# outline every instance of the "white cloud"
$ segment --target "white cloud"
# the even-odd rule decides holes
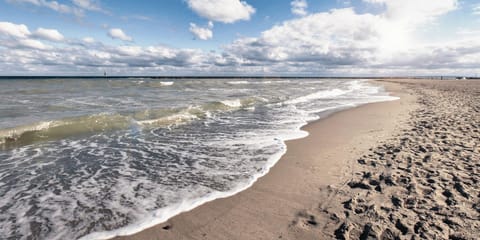
[[[476,15],[480,15],[480,4],[473,7],[473,14]]]
[[[56,1],[38,0],[8,0],[8,2],[19,3],[29,3],[35,5],[39,7],[45,7],[57,12],[65,14],[72,14],[78,17],[82,17],[84,14],[83,10],[76,8],[63,4],[60,3]]]
[[[31,35],[32,35],[27,26],[23,24],[16,24],[8,22],[0,22],[0,46],[6,47],[17,48],[46,49],[48,47],[38,40],[30,39]]]
[[[350,8],[333,10],[332,12],[311,14],[305,17],[293,20],[287,21],[268,30],[263,32],[259,38],[250,38],[240,39],[227,47],[227,51],[245,58],[258,61],[288,61],[307,62],[312,61],[326,64],[327,65],[340,65],[360,63],[364,62],[371,58],[381,37],[378,21],[382,20],[377,16],[366,14],[358,15]]]
[[[140,15],[130,15],[128,16],[122,16],[121,19],[127,21],[131,19],[135,20],[148,21],[153,21],[153,18],[148,16]]]
[[[228,23],[232,23],[241,20],[250,20],[251,15],[255,13],[255,9],[250,5],[244,1],[236,0],[187,0],[188,6],[195,12],[199,15],[210,20],[219,22]]]
[[[142,47],[138,46],[120,46],[116,49],[118,49],[118,53],[122,55],[129,56],[137,56],[142,55],[140,54],[144,52],[143,51]]]
[[[123,30],[118,28],[112,28],[108,31],[108,35],[113,39],[118,39],[124,41],[133,41],[133,39],[132,37],[125,34]]]
[[[305,16],[307,14],[307,10],[308,5],[306,0],[294,0],[290,3],[291,5],[291,10],[293,14],[301,16]]]
[[[210,20],[207,27],[200,27],[198,26],[194,23],[190,23],[190,26],[189,31],[197,38],[203,40],[207,40],[212,38],[213,36],[212,27],[213,29],[213,24]]]
[[[12,3],[28,3],[33,4],[38,6],[42,4],[41,3],[40,0],[7,0],[7,2]]]
[[[17,44],[17,46],[30,48],[35,49],[44,50],[48,48],[47,45],[44,44],[40,41],[32,39],[20,39]]]
[[[456,2],[447,0],[442,3],[431,2],[431,9],[427,7],[427,3],[419,0],[421,7],[411,14],[417,16],[422,13],[423,19],[409,20],[409,12],[399,5],[390,5],[382,14],[358,14],[352,8],[336,9],[329,12],[317,13],[293,20],[286,21],[263,32],[259,38],[241,38],[226,46],[224,50],[229,54],[241,60],[241,65],[256,66],[268,66],[271,71],[306,73],[316,69],[323,73],[356,75],[361,74],[406,74],[412,75],[429,73],[434,74],[473,71],[480,66],[477,62],[480,58],[480,38],[478,34],[469,37],[470,41],[462,41],[443,43],[436,45],[429,45],[421,44],[414,39],[415,30],[421,29],[424,24],[433,22],[440,16],[456,8]]]
[[[19,38],[25,38],[31,34],[26,25],[22,24],[16,24],[8,22],[0,22],[0,34],[11,36]]]
[[[404,0],[400,1],[394,0],[364,0],[365,2],[385,7],[384,12],[378,15],[383,20],[379,23],[382,36],[379,42],[379,49],[381,57],[391,57],[393,53],[407,50],[415,45],[414,39],[416,31],[425,27],[426,24],[432,24],[441,16],[458,8],[458,0],[437,0],[433,1],[429,0]]]
[[[55,29],[52,29],[38,28],[34,33],[35,36],[39,38],[44,39],[51,41],[55,41],[59,42],[64,40],[65,39],[63,35]]]
[[[83,42],[88,43],[94,43],[95,41],[95,39],[91,37],[86,37],[82,39]]]
[[[44,50],[49,48],[49,46],[36,39],[31,38],[35,36],[38,31],[36,33],[32,34],[29,30],[27,26],[23,24],[17,24],[9,22],[0,22],[0,47],[21,48],[27,48],[40,50]],[[50,29],[46,29],[40,28],[40,32],[45,33],[44,30],[50,33]]]
[[[476,29],[467,29],[459,39],[451,42],[439,41],[436,45],[423,44],[415,39],[415,32],[424,29],[425,24],[434,24],[439,17],[456,8],[456,2],[448,0],[431,1],[428,8],[426,0],[417,0],[419,7],[414,9],[411,0],[405,0],[407,7],[389,0],[364,0],[380,7],[377,14],[360,14],[352,8],[337,9],[326,12],[314,13],[280,23],[265,31],[256,37],[238,39],[217,52],[208,52],[196,49],[173,48],[162,46],[139,46],[133,43],[123,46],[108,45],[90,37],[76,40],[72,39],[52,46],[46,45],[38,35],[39,30],[31,33],[26,25],[6,22],[0,22],[0,55],[4,57],[0,63],[0,71],[10,74],[30,70],[40,73],[49,73],[88,74],[103,73],[103,69],[108,68],[111,74],[141,75],[156,74],[219,74],[226,73],[234,75],[270,73],[276,75],[286,74],[325,75],[404,75],[473,74],[480,69],[480,36]],[[213,22],[209,22],[206,26],[198,26],[192,22],[189,29],[200,39],[208,39],[212,37]],[[111,38],[127,41],[134,41],[123,30],[113,28],[107,33]]]
[[[97,2],[92,0],[71,0],[75,6],[71,5],[67,5],[56,1],[42,0],[6,0],[10,3],[23,4],[30,4],[34,5],[38,7],[44,7],[57,12],[65,14],[72,14],[78,17],[83,17],[85,13],[84,10],[93,11],[97,11],[106,13],[100,6]]]
[[[96,1],[88,0],[72,0],[73,3],[77,6],[84,9],[92,11],[102,11],[101,7],[99,5]]]
[[[379,4],[384,5],[386,8],[385,16],[390,20],[401,21],[407,22],[411,24],[423,23],[434,20],[437,17],[444,14],[457,9],[458,5],[458,0],[434,0],[436,1],[428,0],[404,0],[400,1],[396,0],[363,0],[368,3]]]
[[[41,6],[45,6],[55,11],[63,13],[72,13],[80,15],[84,13],[76,12],[76,10],[67,5],[58,3],[59,2],[53,1],[49,1],[39,0],[39,2]]]

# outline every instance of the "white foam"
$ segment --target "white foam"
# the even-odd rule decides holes
[[[229,81],[228,84],[237,85],[248,84],[251,82],[245,81]]]
[[[168,82],[160,82],[159,81],[160,85],[165,86],[170,86],[174,84],[174,82],[170,81]]]
[[[119,236],[127,236],[141,231],[164,222],[180,213],[189,211],[205,203],[218,199],[232,196],[251,187],[259,178],[267,174],[270,170],[287,151],[285,141],[305,137],[309,135],[308,132],[301,130],[301,127],[308,123],[306,122],[302,122],[297,125],[294,132],[287,135],[284,135],[278,139],[282,145],[281,151],[278,152],[270,156],[261,171],[253,175],[248,182],[238,187],[225,192],[217,192],[219,191],[212,192],[200,198],[190,199],[185,199],[178,203],[162,208],[155,210],[138,222],[115,230],[110,231],[94,232],[80,238],[80,240],[91,240],[108,239]]]
[[[130,235],[164,222],[173,217],[183,212],[189,211],[203,204],[220,198],[224,198],[232,196],[251,187],[259,178],[267,174],[270,170],[287,151],[286,141],[296,139],[307,137],[309,133],[300,129],[310,121],[317,120],[319,116],[309,115],[302,111],[300,111],[294,116],[299,117],[300,121],[294,122],[293,129],[290,129],[282,131],[274,130],[278,135],[275,137],[270,136],[270,137],[258,139],[256,141],[251,138],[246,138],[250,144],[257,145],[259,144],[263,145],[269,139],[277,139],[281,146],[281,150],[270,156],[262,168],[262,170],[253,175],[248,182],[239,185],[238,187],[225,192],[212,192],[200,198],[190,199],[185,199],[178,203],[162,208],[158,209],[143,217],[141,221],[112,231],[93,232],[79,239],[82,240],[89,240],[108,239],[113,237]],[[244,141],[239,141],[241,142],[231,140],[230,144],[234,145],[244,143]],[[293,106],[290,106],[294,109],[297,109]]]
[[[309,132],[302,131],[301,127],[314,120],[320,118],[314,113],[348,107],[375,101],[393,100],[398,98],[383,95],[371,96],[378,88],[361,82],[353,83],[343,84],[341,89],[323,90],[290,100],[290,104],[271,105],[279,109],[267,109],[281,115],[272,122],[244,118],[226,119],[219,116],[219,120],[227,124],[231,121],[243,121],[247,124],[264,124],[268,127],[264,129],[248,129],[243,132],[235,132],[233,136],[223,133],[213,133],[213,139],[203,142],[194,136],[204,136],[204,131],[199,135],[185,135],[185,142],[180,141],[167,141],[159,145],[154,145],[151,139],[139,137],[135,139],[138,144],[132,144],[128,141],[120,142],[118,150],[122,159],[115,161],[126,165],[117,170],[121,176],[110,190],[114,199],[103,202],[106,208],[129,216],[135,221],[124,227],[110,231],[93,232],[80,239],[103,239],[132,234],[166,221],[172,217],[182,212],[188,211],[206,202],[225,197],[231,196],[250,187],[260,177],[268,173],[270,169],[281,157],[286,151],[285,141],[298,138],[306,137]],[[214,168],[202,166],[195,162],[194,168],[204,170],[214,176],[228,173],[229,168],[223,168],[223,165],[238,166],[229,161],[219,161],[216,156],[211,156],[207,153],[197,152],[189,152],[188,145],[196,147],[210,144],[231,147],[240,146],[247,153],[259,146],[267,148],[271,147],[272,151],[263,152],[264,156],[270,156],[264,161],[254,162],[242,165],[238,172],[250,176],[249,178],[229,178],[232,182],[237,179],[234,186],[226,185],[230,190],[223,192],[198,189],[195,185],[175,192],[178,188],[164,190],[161,185],[135,174],[135,169],[128,166],[128,162],[133,160],[137,155],[139,159],[150,159],[158,152],[165,152],[179,154],[183,157],[200,154],[199,159],[206,159],[220,162]],[[67,216],[70,211],[74,211],[77,200],[84,204],[95,204],[93,200],[86,197],[98,194],[98,187],[104,185],[104,178],[93,175],[85,182],[81,184],[81,179],[72,179],[72,189],[78,187],[81,194],[71,195],[73,199],[63,199],[63,201],[72,203],[66,210]],[[107,159],[115,149],[103,142],[93,142],[84,139],[76,141],[64,141],[70,143],[75,150],[72,154],[83,151],[87,148],[90,156],[105,156],[101,159]],[[135,198],[136,193],[126,186],[134,186],[139,183],[143,183],[156,191],[149,191],[167,199],[165,207],[153,210],[156,206],[151,196]],[[58,239],[77,234],[66,227],[55,230],[49,238]],[[243,102],[239,99],[221,101],[224,105],[234,108],[241,107]],[[120,205],[118,200],[120,196],[125,196],[129,199],[134,199],[132,208]],[[326,98],[334,98],[341,95],[341,101],[335,102],[333,106],[314,100]],[[154,125],[165,120],[161,118],[138,121],[140,125]],[[175,170],[181,173],[191,169],[173,162]],[[239,154],[239,162],[245,162],[252,156]],[[180,113],[180,116],[172,116],[171,120],[188,118]],[[307,108],[304,104],[295,105],[295,103],[311,102],[306,110],[299,107]],[[269,105],[259,105],[259,111],[264,111]],[[62,219],[50,219],[57,223],[62,225]],[[53,200],[57,197],[50,193],[47,198]],[[58,218],[58,208],[52,216]],[[149,151],[144,151],[141,147],[146,147]],[[262,169],[255,172],[257,166]],[[19,214],[20,221],[24,216]],[[28,226],[27,222],[23,222],[24,226]],[[88,170],[83,166],[83,172]],[[118,139],[127,137],[122,135]],[[178,150],[187,150],[182,153]],[[236,168],[231,175],[234,176]],[[54,153],[60,151],[48,151]],[[317,110],[312,111],[311,107]]]
[[[8,129],[0,130],[0,142],[1,144],[4,139],[4,138],[8,138],[10,137],[14,138],[26,132],[31,131],[38,131],[45,130],[49,128],[54,125],[55,125],[53,121],[44,121],[35,124],[23,126],[24,127],[19,127]]]
[[[334,89],[330,90],[324,90],[320,91],[304,96],[289,100],[284,103],[289,104],[296,104],[306,102],[311,102],[309,101],[325,98],[332,98],[346,93],[347,91],[339,89]]]
[[[172,115],[155,119],[144,120],[136,121],[139,125],[145,126],[152,125],[159,125],[157,124],[165,125],[169,125],[178,124],[183,122],[192,120],[197,118],[197,116],[190,114],[187,112],[183,112],[181,113]]]
[[[274,82],[270,81],[260,81],[258,82],[253,82],[251,83],[258,84],[271,84]]]
[[[242,106],[241,100],[239,99],[236,99],[232,100],[224,100],[220,102],[225,105],[230,107],[237,108]]]

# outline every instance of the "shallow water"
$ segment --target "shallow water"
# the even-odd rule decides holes
[[[334,111],[370,102],[392,100],[380,87],[371,85],[364,80],[300,79],[183,79],[161,80],[145,78],[105,79],[24,79],[0,80],[0,217],[0,239],[70,239],[79,238],[92,239],[134,232],[165,220],[181,211],[192,208],[207,200],[229,195],[247,187],[267,172],[285,151],[285,140],[307,136],[299,127],[318,118],[327,111]]]

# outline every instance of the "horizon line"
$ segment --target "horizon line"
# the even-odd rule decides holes
[[[328,78],[339,79],[400,79],[404,78],[409,79],[423,79],[427,78],[434,79],[450,79],[457,78],[476,79],[480,79],[480,77],[475,76],[453,75],[432,75],[410,76],[300,76],[296,75],[288,76],[279,76],[277,75],[263,76],[256,75],[246,76],[238,75],[240,76],[228,75],[202,75],[198,76],[190,75],[173,75],[169,76],[167,75],[163,76],[153,75],[114,75],[110,76],[90,75],[0,75],[0,79],[6,79],[11,78],[16,79],[33,78],[37,79],[44,78],[48,79],[59,78],[129,78],[140,78],[163,79],[173,78],[174,79],[206,79],[211,78],[215,79],[226,78],[258,78],[256,79],[265,78],[291,78],[306,79],[313,78],[328,79]]]

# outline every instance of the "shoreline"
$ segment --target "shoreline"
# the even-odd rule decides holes
[[[280,224],[282,231],[275,227],[265,230],[266,225],[258,229],[267,239],[276,238],[280,236],[301,237],[310,237],[304,236],[297,236],[295,228],[289,225],[302,215],[306,215],[300,209],[305,206],[310,206],[312,200],[316,201],[323,196],[320,190],[315,191],[311,185],[318,184],[325,186],[337,183],[340,178],[345,180],[345,176],[339,176],[340,169],[347,167],[345,162],[338,162],[333,158],[330,150],[327,155],[324,150],[341,147],[348,147],[337,142],[333,144],[325,139],[332,140],[341,128],[348,127],[342,131],[342,141],[354,137],[360,132],[368,130],[369,137],[365,138],[351,146],[350,153],[340,153],[344,161],[354,152],[366,151],[373,141],[387,137],[393,132],[397,124],[397,118],[392,119],[391,115],[407,115],[406,102],[412,102],[413,98],[404,92],[398,84],[382,83],[391,96],[400,96],[401,100],[369,103],[335,112],[305,125],[300,129],[309,133],[306,137],[285,141],[287,150],[275,164],[268,169],[267,173],[242,190],[237,192],[232,195],[211,200],[176,215],[164,222],[131,235],[125,236],[118,236],[112,239],[212,239],[226,237],[235,239],[258,238],[258,233],[246,232],[242,229],[258,226],[253,219],[268,218],[267,222],[273,221]],[[351,116],[361,115],[365,111],[362,117],[368,119],[359,126],[353,126],[354,133],[347,130],[352,127],[347,118],[351,120]],[[289,179],[296,176],[305,179],[305,167],[309,172],[309,176],[317,179],[309,183],[286,180],[282,175],[289,175]],[[251,211],[255,203],[248,204],[244,199],[259,200],[265,204],[260,212]],[[298,188],[299,185],[307,194],[297,190],[282,193],[283,187]],[[221,224],[222,230],[218,231],[218,221],[228,220],[232,226],[241,226],[243,227],[232,229],[226,221]],[[279,216],[276,207],[272,208],[270,204],[280,204],[283,210]],[[307,163],[291,162],[299,158],[311,158]],[[311,152],[319,143],[324,145],[320,151]],[[378,110],[389,110],[387,114],[381,114]],[[394,108],[393,105],[404,105],[403,108]],[[327,132],[327,137],[318,138],[319,134],[323,135]],[[327,161],[319,162],[318,160],[328,157]],[[320,165],[327,164],[327,169],[323,169]],[[372,125],[372,113],[376,119]],[[241,209],[250,211],[244,214]],[[271,193],[278,196],[273,198]],[[232,207],[238,210],[233,212]],[[365,140],[368,144],[362,144]],[[242,205],[239,210],[238,204]],[[339,120],[344,122],[338,124]],[[209,223],[205,224],[207,218]]]

